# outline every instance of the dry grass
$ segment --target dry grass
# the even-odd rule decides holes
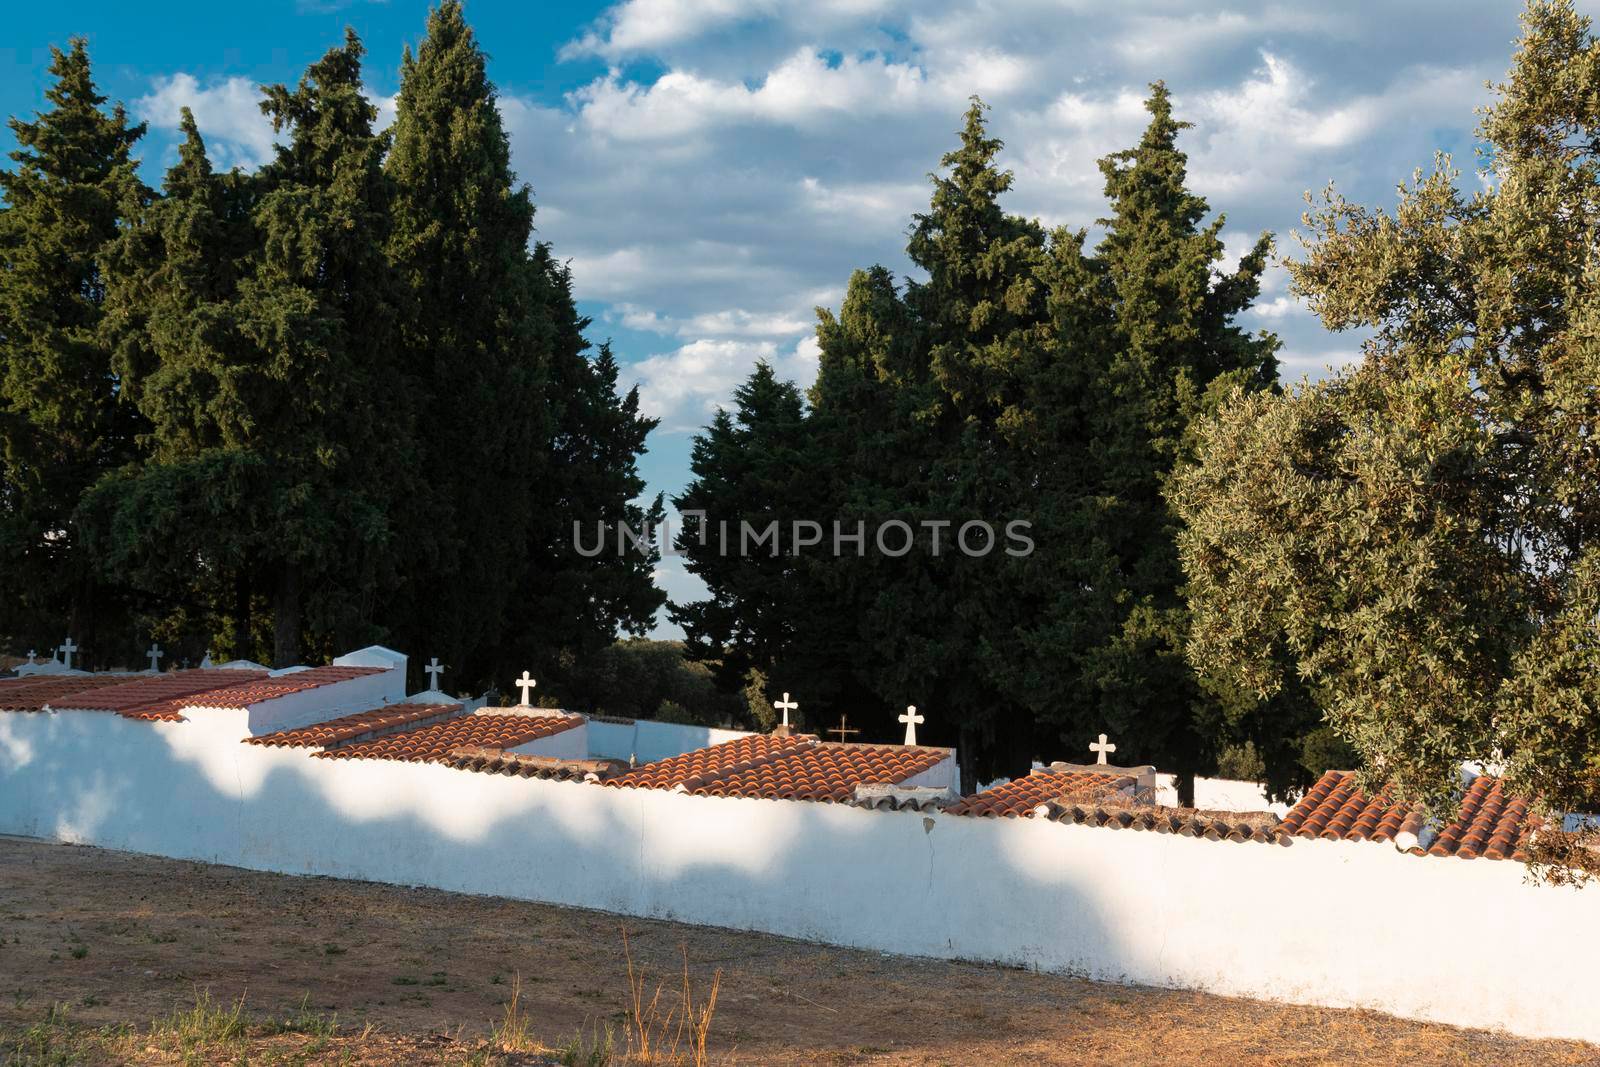
[[[1529,1041],[1384,1016],[1107,984],[978,964],[903,958],[738,932],[630,919],[623,945],[615,916],[520,902],[328,879],[288,877],[0,837],[0,1064],[151,1063],[553,1065],[620,1067],[631,1062],[758,1064],[767,1067],[1146,1063],[1289,1067],[1483,1063],[1497,1066],[1600,1063],[1600,1048],[1571,1042]]]
[[[665,981],[658,982],[649,999],[645,999],[649,980],[646,971],[635,964],[627,928],[622,928],[622,939],[631,1008],[629,1015],[629,1044],[624,1063],[666,1067],[707,1067],[709,1034],[722,979],[722,971],[716,970],[704,999],[695,1001],[690,973],[687,946],[683,947],[682,983],[675,991],[677,1003],[663,1004],[662,998],[669,988]]]
[[[518,971],[513,978],[512,992],[504,1007],[501,1021],[491,1027],[490,1042],[501,1050],[514,1053],[533,1050],[538,1045],[533,1036],[531,1023],[521,1004],[521,977]]]

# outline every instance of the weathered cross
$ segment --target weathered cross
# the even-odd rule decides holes
[[[153,642],[146,654],[150,661],[150,670],[153,672],[159,672],[159,660],[165,651],[158,644]]]
[[[898,717],[898,721],[906,725],[905,745],[917,745],[916,726],[924,722],[925,718],[917,713],[917,708],[913,705],[908,705],[906,712]]]
[[[843,743],[847,740],[847,736],[859,734],[860,730],[856,728],[848,728],[845,715],[841,714],[841,716],[838,727],[827,730],[828,733],[838,735],[838,742]]]
[[[528,706],[530,702],[530,693],[537,683],[531,676],[529,672],[525,670],[520,679],[513,683],[521,688],[521,695],[520,706]]]
[[[30,649],[27,654],[28,665],[32,665],[36,663],[36,650]]]
[[[68,670],[72,669],[72,657],[73,653],[79,650],[79,646],[75,645],[69,636],[60,648],[64,656],[64,665]]]
[[[782,712],[782,725],[786,728],[790,727],[789,718],[789,712],[792,710],[797,710],[799,706],[797,702],[791,701],[789,692],[784,692],[782,700],[775,702],[773,706]]]
[[[1098,753],[1097,764],[1102,765],[1107,764],[1107,754],[1117,751],[1117,746],[1113,743],[1109,743],[1106,734],[1100,733],[1097,742],[1093,742],[1088,746],[1091,752]]]
[[[435,655],[424,669],[424,673],[430,676],[429,691],[438,691],[438,678],[445,671]]]

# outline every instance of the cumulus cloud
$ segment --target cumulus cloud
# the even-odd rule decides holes
[[[224,169],[236,166],[251,168],[269,160],[273,155],[274,137],[270,122],[259,110],[261,95],[255,83],[243,77],[229,77],[204,86],[190,74],[178,73],[168,77],[156,78],[152,92],[133,101],[131,108],[135,115],[155,127],[175,129],[181,121],[181,109],[186,106],[191,109],[214,164]]]
[[[727,405],[733,391],[762,360],[772,366],[780,376],[807,385],[815,378],[819,353],[814,337],[806,337],[785,351],[772,341],[716,340],[698,339],[669,352],[650,356],[632,366],[640,390],[641,410],[647,415],[659,418],[666,432],[693,432],[703,427],[718,408]]]
[[[771,359],[808,385],[811,307],[837,304],[852,269],[879,263],[907,274],[904,246],[910,215],[928,204],[927,172],[955,145],[968,95],[979,92],[992,107],[991,129],[1007,143],[1000,160],[1016,174],[1008,208],[1052,224],[1091,228],[1105,210],[1097,159],[1138,140],[1150,81],[1166,79],[1179,116],[1195,124],[1182,135],[1193,187],[1226,217],[1227,269],[1263,229],[1279,234],[1279,254],[1293,254],[1303,192],[1334,180],[1361,202],[1388,202],[1394,182],[1441,148],[1470,153],[1473,107],[1488,98],[1482,83],[1504,69],[1516,28],[1515,8],[1424,0],[1405,5],[1359,0],[1334,12],[1288,0],[1234,0],[1195,11],[1156,0],[1008,0],[1001,18],[987,0],[622,0],[567,45],[565,56],[605,60],[611,67],[559,100],[505,94],[499,99],[519,173],[536,190],[538,235],[571,262],[578,297],[598,307],[598,323],[631,333],[618,348],[673,434],[701,424],[759,357]],[[182,72],[159,80],[134,108],[157,125],[176,125],[178,106],[191,105],[220,160],[248,165],[271,157],[271,130],[256,109],[256,88],[241,78],[204,82]],[[1329,338],[1287,287],[1284,271],[1274,267],[1246,327],[1271,329],[1285,338],[1287,366],[1308,368],[1354,356],[1360,338]],[[390,122],[393,98],[377,101]]]
[[[154,79],[151,92],[134,100],[130,108],[136,116],[157,128],[175,130],[180,123],[182,107],[191,108],[213,164],[221,170],[237,166],[250,170],[272,159],[276,140],[270,120],[259,110],[262,97],[258,84],[241,76],[219,79],[203,85],[192,74],[180,73]],[[394,121],[396,96],[373,93],[367,92],[378,112],[376,128],[384,129]]]

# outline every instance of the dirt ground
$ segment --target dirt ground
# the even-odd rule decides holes
[[[623,929],[646,995],[637,1017],[676,1027],[687,955],[691,1000],[703,1007],[717,971],[721,979],[708,1030],[708,1062],[773,1065],[1172,1064],[1600,1064],[1600,1047],[1523,1040],[1357,1012],[1277,1005],[1184,992],[1115,986],[1013,969],[896,957],[742,933],[505,900],[318,878],[297,878],[0,836],[0,1062],[623,1063],[633,1020]],[[695,1062],[681,1044],[654,1062]],[[667,987],[652,1017],[647,1000],[661,983]],[[515,988],[520,996],[509,1018],[505,1007]]]

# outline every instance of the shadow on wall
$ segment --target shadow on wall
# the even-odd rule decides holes
[[[1232,843],[1023,819],[987,819],[867,810],[839,804],[710,797],[473,773],[430,764],[312,758],[306,751],[240,744],[247,725],[237,714],[199,711],[189,723],[141,723],[102,713],[0,713],[0,831],[265,870],[421,885],[777,934],[905,954],[1001,962],[1078,975],[1337,1007],[1356,1006],[1460,1025],[1503,1028],[1516,1034],[1600,1040],[1588,967],[1600,953],[1595,894],[1528,885],[1516,863],[1411,857],[1374,844],[1298,840],[1291,846]]]
[[[284,873],[326,875],[504,896],[724,927],[759,930],[849,946],[944,957],[956,956],[1087,973],[1100,971],[1094,961],[1128,955],[1097,919],[1099,907],[1062,871],[1049,875],[991,843],[992,856],[972,856],[967,821],[830,804],[715,798],[474,773],[431,764],[311,758],[310,752],[240,744],[241,726],[232,716],[197,710],[189,723],[141,723],[96,713],[0,714],[0,831]],[[1060,928],[1044,940],[1033,923],[1015,917],[1042,912],[1061,917]]]

